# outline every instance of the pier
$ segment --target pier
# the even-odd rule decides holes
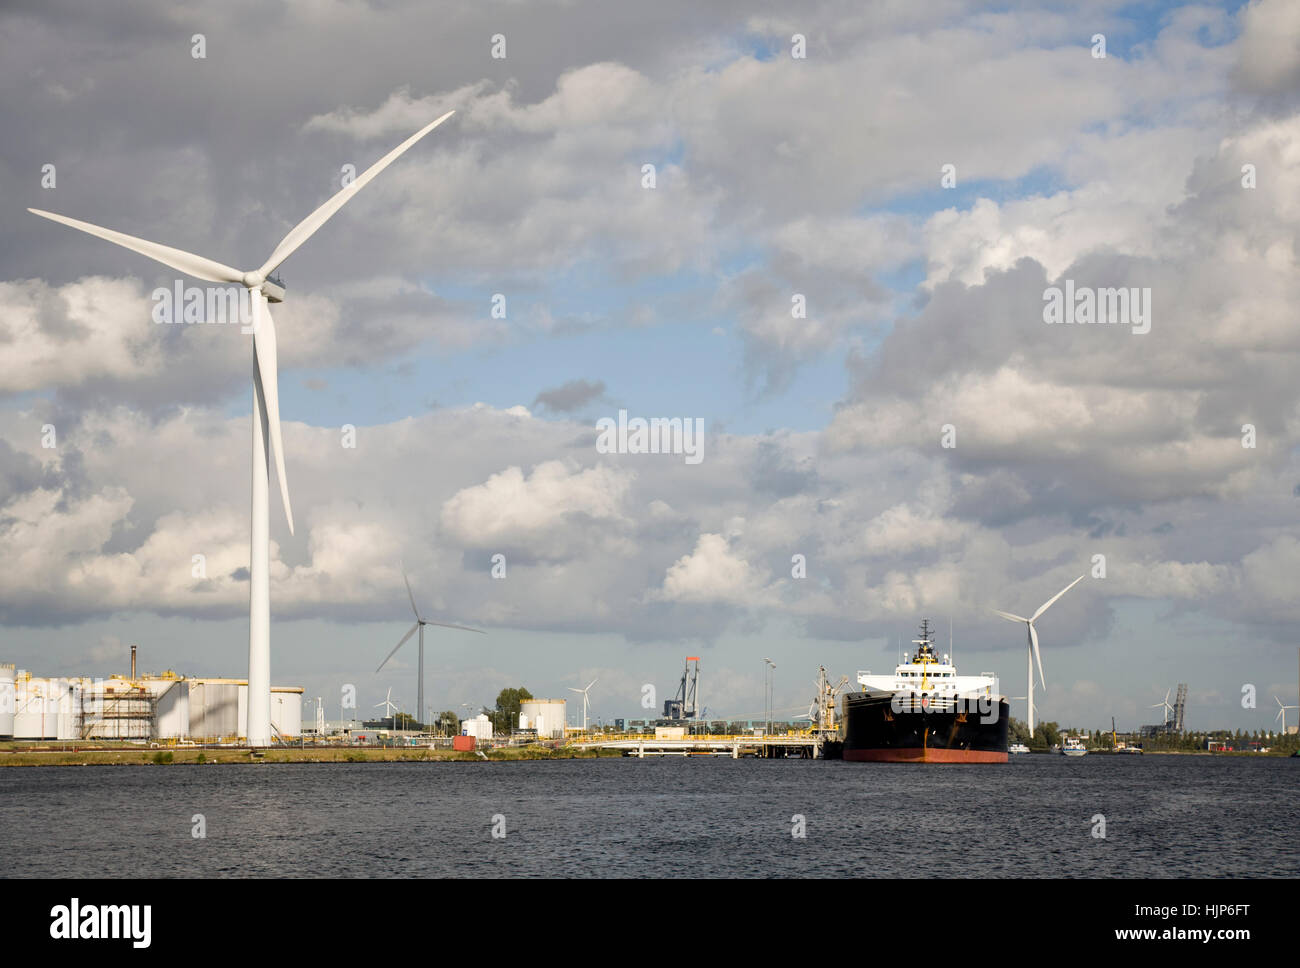
[[[647,734],[615,734],[571,740],[566,746],[584,750],[601,748],[622,750],[625,756],[640,758],[655,756],[715,756],[773,758],[821,758],[823,734],[812,731],[790,734],[762,736],[743,734],[728,735],[699,734],[676,737],[658,737]]]

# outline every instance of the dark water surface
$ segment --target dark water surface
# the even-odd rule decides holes
[[[279,876],[398,877],[457,876],[696,876],[1113,877],[1298,876],[1300,761],[1280,758],[1061,756],[1030,755],[1001,766],[929,766],[709,758],[620,759],[517,762],[0,768],[0,852],[7,877]],[[191,836],[195,813],[206,818],[206,839]],[[505,816],[505,839],[492,838],[493,815]],[[791,836],[796,813],[806,818],[806,838]],[[1093,837],[1095,814],[1105,815],[1105,840]]]

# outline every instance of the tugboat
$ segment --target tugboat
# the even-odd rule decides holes
[[[869,671],[857,673],[860,691],[844,694],[840,730],[843,760],[855,761],[923,763],[1007,763],[1008,754],[1009,699],[999,693],[995,675],[959,676],[948,655],[941,658],[934,653],[932,632],[928,620],[923,620],[919,637],[912,642],[918,647],[911,661],[898,665],[892,675],[872,675]]]

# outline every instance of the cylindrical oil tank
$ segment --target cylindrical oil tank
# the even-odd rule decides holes
[[[15,709],[13,738],[19,740],[35,740],[47,738],[45,731],[45,699],[41,681],[33,678],[22,670],[18,670],[15,680]],[[53,738],[53,730],[48,738]]]
[[[271,720],[274,734],[287,738],[297,738],[302,736],[302,704],[304,689],[300,687],[271,687]]]
[[[528,721],[535,724],[539,738],[550,738],[563,737],[566,712],[566,699],[531,699],[522,701],[520,708],[521,715],[526,716]]]
[[[9,739],[13,737],[14,729],[15,699],[15,666],[11,664],[0,664],[0,739]]]
[[[80,685],[69,679],[53,680],[55,693],[52,697],[57,705],[56,739],[61,740],[73,740],[79,738],[81,723],[81,707],[82,701]]]
[[[154,697],[156,705],[156,720],[155,737],[162,739],[180,739],[189,737],[191,730],[191,719],[188,681],[172,674],[158,677],[149,677],[142,682]]]
[[[189,681],[189,734],[197,740],[215,740],[223,738],[232,738],[240,735],[240,681],[232,679],[193,679]]]

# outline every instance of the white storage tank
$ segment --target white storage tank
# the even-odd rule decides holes
[[[119,676],[113,676],[106,680],[96,680],[89,694],[82,694],[82,723],[79,736],[87,738],[126,739],[149,739],[154,733],[154,699],[147,689],[132,680]]]
[[[15,677],[15,709],[13,738],[20,740],[52,739],[55,735],[57,724],[56,720],[51,720],[48,735],[46,731],[45,696],[41,680],[35,679],[24,670],[18,670]]]
[[[271,691],[271,720],[274,734],[284,738],[299,738],[302,734],[302,704],[304,691],[302,687],[273,687]]]
[[[56,739],[61,740],[74,740],[80,737],[82,693],[80,685],[68,679],[51,680],[51,694],[48,702],[53,703],[56,711]]]
[[[566,699],[531,699],[521,701],[520,711],[522,716],[526,716],[528,721],[534,724],[539,738],[563,738],[566,719]]]
[[[154,698],[156,706],[156,716],[155,739],[181,739],[190,737],[190,706],[188,681],[169,671],[159,676],[146,677],[142,683]]]
[[[189,703],[190,735],[197,740],[214,740],[237,737],[240,733],[240,701],[241,681],[234,679],[210,678],[189,679]]]
[[[11,664],[0,664],[0,739],[9,739],[13,737],[14,731],[15,697],[15,666]]]

